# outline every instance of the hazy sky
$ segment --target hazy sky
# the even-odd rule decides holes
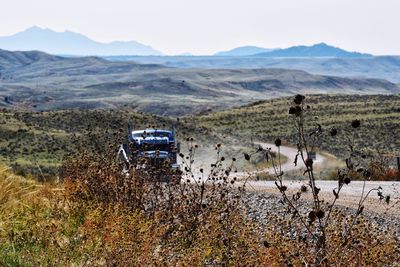
[[[354,50],[376,54],[400,54],[400,0],[108,0],[2,0],[0,8],[0,35],[10,35],[34,25],[50,28],[57,31],[69,30],[81,33],[95,40],[105,42],[117,40],[134,40],[148,45],[167,54],[191,53],[196,54],[208,54],[244,45],[254,45],[271,48],[303,44],[307,45],[323,42],[350,50]]]

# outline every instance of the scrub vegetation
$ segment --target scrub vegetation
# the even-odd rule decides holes
[[[123,126],[128,118],[138,125],[145,119],[148,124],[161,118],[148,115],[133,117],[129,112],[73,111],[42,113],[31,113],[4,111],[1,115],[11,121],[8,125],[10,131],[18,131],[22,122],[31,134],[46,129],[51,137],[63,138],[70,136],[70,153],[60,154],[63,158],[58,182],[40,182],[17,175],[6,166],[0,168],[0,266],[249,266],[396,266],[400,263],[399,236],[390,226],[377,224],[364,210],[364,202],[372,193],[382,197],[381,206],[391,205],[393,200],[378,188],[363,193],[356,209],[346,209],[334,204],[341,195],[341,189],[352,185],[351,181],[356,174],[366,181],[381,170],[370,168],[376,158],[361,147],[362,132],[370,129],[365,118],[353,115],[348,121],[341,119],[335,127],[322,116],[314,116],[316,99],[298,95],[293,99],[285,99],[281,114],[284,125],[288,130],[275,138],[275,145],[279,148],[288,139],[298,146],[297,164],[305,165],[307,181],[294,194],[287,192],[286,177],[280,170],[280,164],[270,151],[255,148],[236,157],[226,156],[222,127],[218,127],[219,135],[204,135],[209,131],[202,117],[196,127],[181,122],[181,134],[192,133],[185,138],[188,149],[180,154],[183,164],[181,173],[170,174],[167,168],[141,170],[133,163],[124,173],[115,158],[115,143],[127,138]],[[236,164],[241,161],[248,161],[257,156],[268,160],[275,168],[276,187],[280,195],[278,204],[266,214],[267,223],[249,215],[249,201],[255,194],[247,192],[247,177],[236,178]],[[345,167],[337,171],[338,186],[332,193],[332,202],[320,201],[318,185],[313,168],[313,162],[307,155],[331,139],[343,147]],[[199,143],[210,136],[214,136],[214,159],[209,171],[193,168]],[[171,181],[167,183],[157,181],[160,175],[171,175]],[[256,126],[253,130],[254,138],[263,137]],[[312,193],[312,201],[302,199],[305,193]],[[117,114],[122,120],[115,122],[114,117]],[[238,131],[238,136],[246,136],[244,131]],[[77,121],[72,126],[64,121]],[[41,120],[45,115],[49,120]]]

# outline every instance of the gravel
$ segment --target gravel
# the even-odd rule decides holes
[[[287,206],[283,203],[282,198],[277,189],[270,188],[269,192],[255,191],[247,191],[243,197],[243,201],[246,208],[247,215],[257,223],[260,231],[265,231],[269,222],[270,216],[282,217],[287,215]],[[393,202],[388,204],[383,201],[379,201],[375,197],[365,202],[365,208],[363,213],[364,217],[384,231],[386,230],[390,233],[392,233],[400,239],[400,201],[394,198]],[[357,197],[343,194],[341,197],[341,202],[338,201],[336,206],[347,214],[355,214],[356,212],[358,201]],[[311,193],[305,193],[300,201],[300,213],[307,214],[312,208]],[[332,194],[328,196],[332,199]],[[323,200],[326,197],[322,196]]]

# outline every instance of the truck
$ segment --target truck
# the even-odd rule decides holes
[[[134,168],[142,174],[150,174],[157,177],[155,178],[162,181],[170,181],[172,176],[180,173],[180,167],[178,163],[178,157],[180,150],[180,145],[176,137],[175,126],[171,130],[147,128],[142,130],[133,130],[129,125],[128,130],[128,137],[127,143],[120,145],[118,150],[117,157],[120,162],[123,166],[123,171],[128,174],[129,168]]]

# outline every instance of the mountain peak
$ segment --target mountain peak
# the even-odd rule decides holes
[[[254,46],[247,45],[247,46],[236,47],[236,48],[226,51],[219,52],[213,55],[218,56],[251,56],[256,54],[268,52],[273,51],[273,49],[265,48]]]
[[[312,46],[317,47],[333,47],[329,45],[324,42],[322,42],[320,43],[315,44]]]
[[[34,25],[30,27],[25,30],[26,31],[35,31],[44,30],[44,28],[42,28],[36,25]]]
[[[48,32],[55,32],[51,30],[52,29],[44,28],[40,27],[36,25],[35,25],[31,27],[30,27],[19,33],[19,34],[24,33],[31,33]]]
[[[18,50],[22,51],[33,50],[37,50],[52,54],[86,56],[91,55],[106,56],[129,55],[138,55],[142,56],[151,55],[162,55],[159,51],[155,50],[151,47],[135,41],[103,43],[92,40],[84,35],[70,31],[58,32],[48,28],[43,28],[35,25],[23,31],[10,36],[0,37],[0,48],[13,51]]]
[[[31,31],[40,30],[41,28],[39,26],[35,25],[32,26],[24,30],[25,31]]]

